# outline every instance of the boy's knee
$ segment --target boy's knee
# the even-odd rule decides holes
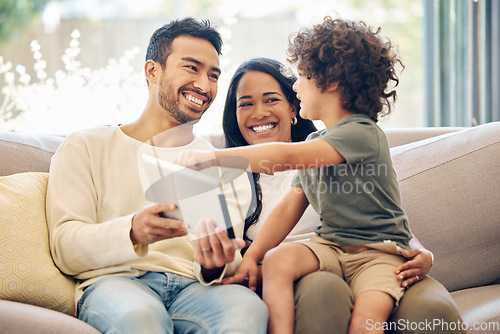
[[[282,275],[286,275],[293,267],[291,259],[289,254],[281,247],[276,248],[272,249],[266,253],[262,261],[262,270],[264,275],[269,274],[276,272],[280,273]]]

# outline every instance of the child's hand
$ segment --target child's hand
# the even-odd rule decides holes
[[[209,167],[218,165],[216,157],[214,151],[189,150],[185,150],[178,155],[174,160],[174,163],[190,168],[197,170],[201,170]]]
[[[253,259],[249,257],[243,257],[242,263],[240,265],[237,271],[233,276],[223,280],[223,284],[230,284],[243,283],[244,281],[248,281],[248,286],[252,291],[256,291],[257,287],[258,273],[258,266],[257,262]]]

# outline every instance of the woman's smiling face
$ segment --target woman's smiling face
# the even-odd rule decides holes
[[[236,104],[237,108],[236,115],[239,128],[243,137],[250,145],[267,142],[291,142],[291,119],[295,116],[295,112],[283,93],[279,84],[272,76],[266,73],[255,71],[247,71],[241,78],[238,84],[236,95]]]

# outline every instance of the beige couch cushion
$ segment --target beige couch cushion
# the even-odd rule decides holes
[[[2,160],[0,164],[0,176],[23,172],[48,172],[51,157],[63,140],[62,136],[34,134],[23,134],[8,132],[0,132],[0,149]]]
[[[451,291],[488,284],[500,278],[500,270],[498,233],[492,233],[500,223],[500,167],[500,122],[487,124],[464,130],[393,148],[391,152],[401,188],[403,207],[409,217],[410,227],[415,236],[428,248],[434,252],[437,260],[429,273]]]
[[[459,311],[462,316],[463,321],[467,323],[471,326],[467,334],[478,333],[500,333],[500,284],[496,284],[488,286],[479,287],[453,292],[452,295],[458,305]]]
[[[0,333],[17,334],[100,334],[98,330],[86,323],[68,315],[48,309],[22,303],[18,303],[4,300],[0,300]]]
[[[45,215],[45,196],[48,178],[48,173],[23,173],[0,177],[0,274],[0,299],[23,302],[48,308],[73,315],[75,311],[74,302],[74,295],[75,285],[73,279],[62,274],[54,264],[50,254],[48,238],[48,230]]]

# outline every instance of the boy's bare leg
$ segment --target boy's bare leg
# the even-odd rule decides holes
[[[293,334],[294,330],[295,307],[294,296],[294,281],[308,274],[319,269],[319,261],[312,251],[307,246],[297,243],[292,243],[279,246],[267,252],[264,258],[262,266],[263,282],[263,291],[262,296],[269,309],[269,333],[275,334],[282,333]]]
[[[387,321],[394,307],[394,301],[393,297],[386,293],[381,291],[371,290],[360,292],[355,299],[349,330],[349,334],[369,333],[371,334],[378,333],[384,334],[383,323]]]

